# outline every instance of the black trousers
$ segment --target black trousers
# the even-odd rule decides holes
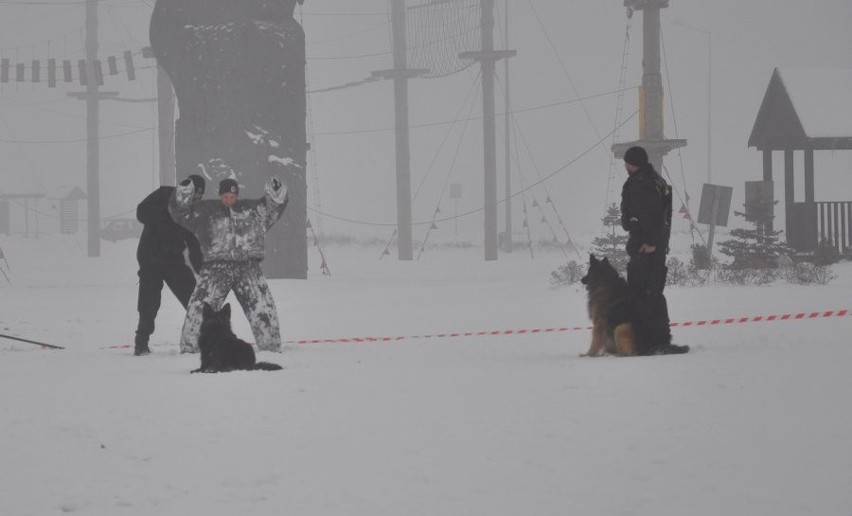
[[[627,267],[628,288],[636,304],[636,308],[641,317],[651,341],[649,345],[653,347],[670,344],[671,340],[670,322],[666,298],[663,293],[666,283],[666,279],[668,270],[666,266],[666,254],[658,250],[649,254],[636,253],[630,257]]]
[[[166,263],[140,263],[139,276],[138,308],[139,316],[137,331],[137,337],[146,340],[153,332],[155,328],[155,319],[161,305],[161,293],[165,283],[185,309],[196,285],[195,277],[189,266],[183,262],[168,262]]]

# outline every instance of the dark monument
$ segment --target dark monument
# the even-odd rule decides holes
[[[283,220],[268,233],[264,269],[268,278],[307,278],[306,203],[306,129],[305,38],[303,30],[293,17],[295,6],[305,0],[157,0],[150,26],[151,45],[158,62],[167,72],[174,86],[180,114],[176,127],[176,161],[178,179],[198,172],[211,181],[207,192],[215,192],[219,180],[231,176],[241,184],[241,197],[261,197],[267,178],[277,174],[288,184],[290,201]]]

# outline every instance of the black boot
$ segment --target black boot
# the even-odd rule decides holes
[[[688,345],[680,345],[669,343],[660,346],[657,350],[657,354],[661,355],[674,354],[683,354],[688,353],[690,349]]]
[[[143,356],[151,354],[151,352],[148,346],[148,337],[143,335],[137,334],[135,339],[134,356]]]

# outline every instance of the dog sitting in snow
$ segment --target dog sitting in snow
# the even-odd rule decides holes
[[[630,295],[627,282],[610,263],[606,257],[601,260],[590,254],[588,273],[581,279],[581,283],[586,286],[588,298],[588,312],[593,324],[593,332],[591,345],[585,356],[596,357],[607,353],[621,356],[682,354],[690,351],[688,346],[672,344],[667,342],[652,342],[640,308],[641,303]]]
[[[589,316],[593,323],[592,343],[585,356],[595,357],[607,353],[628,356],[644,353],[639,353],[639,319],[629,294],[627,283],[610,263],[606,257],[598,261],[594,255],[590,255],[588,273],[580,280],[587,290]]]
[[[226,372],[238,370],[261,370],[272,371],[283,369],[280,365],[267,362],[257,362],[255,353],[252,345],[238,338],[233,332],[231,326],[231,311],[230,304],[226,304],[218,311],[214,310],[209,304],[205,303],[203,309],[203,317],[200,330],[199,343],[201,367],[191,373],[207,373]]]

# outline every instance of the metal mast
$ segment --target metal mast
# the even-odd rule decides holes
[[[624,4],[628,9],[628,16],[632,16],[634,10],[643,10],[643,73],[640,97],[640,137],[638,141],[614,144],[612,150],[617,158],[621,159],[627,149],[633,146],[642,146],[647,151],[650,161],[658,172],[663,173],[662,162],[665,155],[674,149],[686,146],[686,139],[665,139],[664,134],[663,102],[664,96],[661,68],[661,45],[660,31],[661,9],[669,7],[669,0],[624,0]]]

